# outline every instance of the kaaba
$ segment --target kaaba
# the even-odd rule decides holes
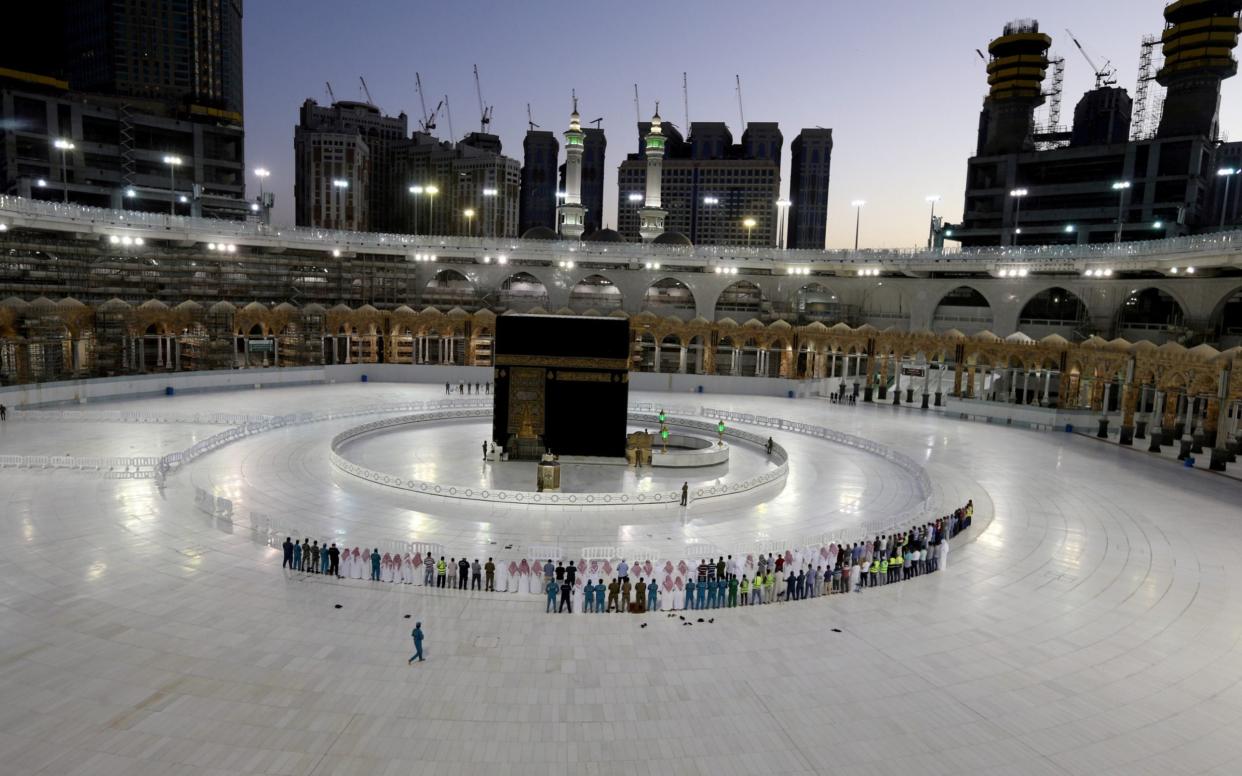
[[[494,408],[492,441],[506,450],[512,460],[537,460],[546,451],[554,454],[620,458],[625,456],[630,348],[628,321],[619,318],[533,315],[505,315],[498,318],[494,350]]]

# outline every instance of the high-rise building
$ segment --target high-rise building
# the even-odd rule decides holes
[[[21,7],[21,32],[0,51],[0,190],[27,196],[101,206],[231,218],[245,217],[252,212],[245,201],[244,131],[242,125],[242,5],[240,0],[50,0]]]
[[[494,134],[473,132],[456,144],[439,140],[423,132],[416,132],[411,140],[398,146],[395,153],[395,177],[399,182],[404,204],[401,231],[408,233],[505,237],[517,236],[521,166],[516,160],[503,156],[500,138]]]
[[[310,129],[300,126],[295,129],[295,223],[299,226],[314,226],[333,229],[366,230],[370,229],[370,215],[372,158],[370,149],[359,133],[335,130],[331,128]]]
[[[523,144],[523,165],[521,169],[519,233],[524,233],[531,228],[542,227],[552,230],[556,229],[557,185],[557,167],[559,152],[559,144],[554,134],[549,131],[532,129],[526,133]]]
[[[1033,20],[1013,21],[989,47],[989,93],[981,115],[976,157],[969,159],[962,224],[946,225],[940,235],[969,246],[1066,243],[1095,243],[1166,238],[1217,227],[1222,211],[1229,218],[1216,177],[1219,140],[1216,135],[1221,81],[1237,72],[1231,52],[1236,45],[1242,0],[1175,1],[1165,6],[1164,63],[1156,78],[1169,89],[1156,137],[1129,141],[1131,98],[1124,90],[1101,84],[1078,103],[1068,145],[1038,150],[1037,143],[1051,138],[1034,133],[1033,110],[1044,100],[1041,89],[1051,40]]]
[[[298,166],[295,211],[298,225],[328,226],[313,220],[314,215],[328,212],[313,204],[315,192],[331,185],[333,179],[350,179],[344,158],[330,152],[326,158],[331,160],[321,167],[316,163],[314,148],[353,150],[348,154],[358,165],[368,167],[351,196],[364,198],[353,211],[359,229],[395,232],[403,227],[404,204],[400,193],[404,191],[404,180],[399,177],[395,162],[395,148],[407,142],[408,117],[403,112],[396,117],[386,116],[373,104],[342,100],[329,106],[321,106],[311,98],[302,104],[295,133],[295,155]],[[317,182],[311,178],[322,173],[329,176]],[[357,141],[344,141],[348,137],[356,137]]]
[[[665,213],[663,230],[680,235],[696,244],[772,246],[776,244],[777,206],[780,188],[780,163],[783,139],[776,123],[749,123],[740,144],[734,144],[727,125],[717,122],[695,122],[686,141],[672,124],[662,123],[663,155],[660,166],[660,207]],[[637,239],[640,231],[639,205],[645,201],[648,182],[647,146],[640,144],[640,153],[630,155],[620,166],[618,181],[618,230],[630,240]],[[651,123],[639,123],[640,142],[650,134]]]
[[[582,130],[584,136],[582,166],[581,197],[586,210],[584,216],[585,234],[589,236],[603,227],[603,204],[604,200],[606,139],[603,128],[585,127]]]
[[[833,138],[831,129],[808,128],[802,130],[791,144],[792,159],[791,166],[789,220],[786,247],[818,250],[826,247],[827,219]]]
[[[240,124],[243,109],[242,54],[242,0],[64,0],[64,75],[75,90],[153,100],[202,109],[222,111]]]

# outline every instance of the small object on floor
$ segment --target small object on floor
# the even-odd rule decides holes
[[[712,618],[708,620],[708,623],[714,623],[714,618]]]
[[[704,621],[704,619],[702,618],[698,618],[697,622],[699,623],[703,623]]]
[[[411,615],[410,614],[406,614],[402,617],[405,619],[410,619],[411,617]]]
[[[684,621],[683,626],[691,626],[694,624],[690,622],[685,622]]]
[[[645,628],[647,627],[647,623],[642,623],[640,626],[640,628]]]
[[[678,615],[679,619],[684,621],[686,617]]]
[[[842,629],[837,628],[832,628],[832,632],[839,633],[843,632],[840,630]]]
[[[336,604],[335,603],[334,608],[339,609],[343,608],[342,605],[338,604]]]

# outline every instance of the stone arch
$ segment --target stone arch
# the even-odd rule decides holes
[[[1215,337],[1221,350],[1225,350],[1242,344],[1242,284],[1234,287],[1221,296],[1213,306],[1208,321],[1209,326]]]
[[[549,305],[549,288],[543,281],[533,274],[525,271],[519,271],[506,276],[497,292],[497,306],[503,309],[524,312],[537,307],[546,309]]]
[[[1131,341],[1146,339],[1161,344],[1169,339],[1173,330],[1180,328],[1186,320],[1186,305],[1163,287],[1151,285],[1134,289],[1121,303],[1116,313],[1115,328],[1118,336]]]
[[[953,328],[969,335],[990,329],[994,326],[994,306],[986,296],[975,287],[965,284],[956,287],[941,296],[933,312],[932,325],[938,334]]]
[[[1037,341],[1054,333],[1069,340],[1085,338],[1091,315],[1087,302],[1065,286],[1049,285],[1028,296],[1022,303],[1018,318],[1018,329]]]
[[[569,308],[579,314],[592,309],[605,314],[613,310],[623,308],[625,303],[624,294],[613,280],[600,273],[593,273],[582,278],[571,288],[568,304]]]
[[[642,310],[654,312],[661,315],[667,315],[679,312],[693,314],[697,309],[696,298],[691,288],[684,281],[672,276],[665,276],[648,285],[643,297]]]
[[[464,274],[454,269],[442,269],[424,286],[422,294],[422,303],[437,307],[478,306],[478,293],[475,284]]]
[[[758,285],[747,280],[739,280],[733,282],[721,291],[717,298],[715,305],[715,311],[718,316],[723,313],[732,317],[736,316],[739,320],[760,315],[766,298]]]
[[[801,286],[794,294],[793,309],[798,321],[819,321],[829,325],[843,321],[846,317],[844,312],[845,308],[836,292],[819,281],[811,281]]]

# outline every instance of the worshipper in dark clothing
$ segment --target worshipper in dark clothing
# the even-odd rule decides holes
[[[560,584],[560,592],[561,596],[558,608],[558,613],[567,609],[572,615],[572,587],[567,581]]]
[[[470,564],[464,557],[458,562],[459,578],[458,588],[464,590],[468,588],[468,582],[470,570]]]
[[[334,543],[332,543],[329,549],[329,574],[335,577],[339,578],[339,565],[340,551]]]
[[[294,565],[294,545],[288,536],[282,546],[283,554],[282,568],[288,567],[292,569]]]

